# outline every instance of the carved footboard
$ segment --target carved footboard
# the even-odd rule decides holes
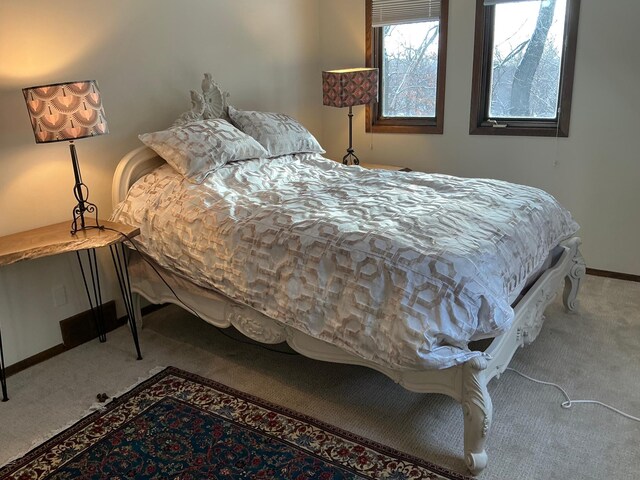
[[[173,276],[167,271],[162,272],[174,287],[178,295],[187,305],[183,305],[160,281],[149,281],[155,273],[143,271],[144,266],[133,261],[132,272],[132,290],[136,297],[135,306],[139,309],[139,294],[153,303],[172,302],[196,312],[203,319],[219,327],[233,326],[247,336],[259,342],[271,344],[285,341],[297,352],[310,358],[324,361],[365,366],[380,371],[410,391],[425,393],[438,393],[450,396],[462,405],[464,416],[464,459],[469,470],[476,475],[486,467],[488,459],[485,447],[492,420],[492,402],[486,387],[490,380],[504,371],[518,348],[528,345],[535,340],[543,324],[545,308],[551,303],[565,281],[564,304],[570,310],[575,310],[577,293],[582,279],[585,273],[584,262],[579,251],[580,239],[576,237],[562,243],[563,252],[552,266],[544,272],[515,307],[515,319],[511,329],[493,340],[483,356],[474,358],[464,364],[442,370],[393,370],[350,354],[337,347],[309,336],[273,320],[245,306],[236,304],[221,295],[201,288],[184,279]],[[138,310],[137,317],[141,318]]]

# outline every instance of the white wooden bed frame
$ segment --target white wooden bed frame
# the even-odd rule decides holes
[[[576,308],[576,298],[581,281],[586,272],[585,263],[579,249],[581,242],[577,236],[560,243],[561,253],[517,302],[514,322],[508,331],[492,340],[483,357],[476,357],[461,365],[441,370],[395,370],[370,362],[273,320],[247,307],[239,305],[224,296],[201,288],[183,279],[175,289],[184,304],[156,279],[139,278],[132,271],[131,286],[134,297],[134,308],[137,322],[141,324],[140,295],[155,304],[173,303],[196,312],[204,320],[222,328],[233,326],[252,339],[267,344],[286,342],[299,354],[318,360],[365,366],[380,371],[407,389],[414,392],[446,394],[461,403],[464,414],[464,459],[470,473],[479,474],[487,465],[486,441],[492,419],[492,402],[487,390],[488,381],[505,371],[516,350],[534,341],[542,327],[545,309],[555,297],[564,281],[563,301],[567,309],[573,312]],[[165,162],[147,147],[141,147],[124,156],[116,170],[113,181],[112,198],[114,206],[125,199],[126,194],[135,181]],[[227,93],[221,91],[209,74],[205,74],[202,96],[194,91],[191,95],[193,108],[179,117],[178,124],[196,118],[211,118],[223,115]]]

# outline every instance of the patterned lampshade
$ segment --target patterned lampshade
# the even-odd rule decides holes
[[[327,71],[323,71],[323,105],[338,107],[343,107],[367,104],[377,100],[378,94],[378,68],[354,68],[352,69],[347,69]]]
[[[66,141],[109,133],[99,89],[95,80],[89,80],[24,88],[23,92],[35,137],[36,143]]]

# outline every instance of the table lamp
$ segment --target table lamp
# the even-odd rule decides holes
[[[352,68],[339,70],[323,71],[323,105],[338,107],[349,107],[349,145],[347,150],[347,154],[343,157],[343,164],[349,164],[350,162],[356,165],[360,163],[358,158],[355,154],[352,145],[352,106],[367,104],[377,100],[378,94],[378,68]]]
[[[24,88],[23,92],[34,133],[36,143],[46,143],[64,141],[70,141],[70,150],[75,180],[74,195],[78,203],[73,210],[73,221],[71,227],[71,234],[75,235],[77,231],[86,229],[85,214],[95,214],[95,224],[90,228],[101,227],[98,221],[98,210],[95,204],[88,202],[89,190],[82,180],[74,140],[108,133],[108,128],[104,113],[99,89],[95,80],[82,81],[54,84]]]

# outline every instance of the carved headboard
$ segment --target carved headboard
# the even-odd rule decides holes
[[[133,183],[143,176],[164,163],[164,160],[148,147],[142,146],[130,152],[121,159],[114,174],[112,185],[112,203],[113,207],[123,200]],[[192,108],[180,115],[172,126],[177,126],[196,120],[222,118],[227,118],[227,100],[229,93],[221,90],[217,83],[213,81],[210,73],[205,73],[201,86],[203,94],[190,90]]]
[[[229,93],[221,90],[217,83],[213,81],[210,73],[205,73],[201,84],[202,94],[192,90],[190,91],[192,108],[180,115],[173,125],[178,126],[192,121],[219,118],[227,118],[227,100]]]

